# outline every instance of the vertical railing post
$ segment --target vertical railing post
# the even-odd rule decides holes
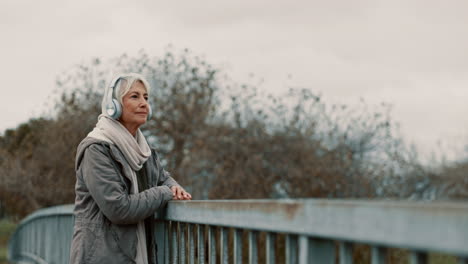
[[[296,264],[297,262],[297,236],[291,234],[287,234],[285,240],[285,263],[288,264]]]
[[[334,263],[335,261],[335,246],[333,240],[317,239],[313,238],[308,240],[308,250],[306,249],[309,253],[308,255],[309,261],[312,260],[314,261],[308,263]],[[303,237],[302,242],[304,239]]]
[[[427,264],[428,262],[428,256],[426,252],[414,251],[412,251],[410,255],[410,264]]]
[[[371,250],[371,264],[385,264],[386,262],[386,256],[387,252],[386,248],[381,247],[377,246],[373,246]]]
[[[249,254],[249,264],[257,264],[258,262],[258,254],[257,245],[258,231],[251,230],[248,234]]]
[[[299,238],[299,264],[305,264],[312,263],[310,255],[309,244],[309,239],[307,236],[301,235]],[[318,256],[313,256],[321,263],[329,263],[324,261]]]
[[[189,252],[188,256],[189,260],[189,264],[195,264],[195,247],[193,229],[193,224],[188,224],[188,228],[187,232],[188,236]]]
[[[155,220],[155,230],[154,235],[155,241],[157,248],[157,257],[158,263],[164,264],[168,264],[168,260],[166,263],[166,254],[168,254],[168,246],[166,241],[167,239],[166,237],[168,232],[167,231],[167,226],[165,221],[160,219],[156,219],[158,220]]]
[[[276,250],[275,252],[276,238],[276,234],[274,233],[268,232],[266,235],[266,241],[265,245],[266,247],[265,251],[266,257],[266,263],[269,264],[275,264],[275,256]]]
[[[197,239],[198,247],[197,245],[198,257],[198,264],[205,264],[205,247],[204,228],[205,230],[204,225],[200,224],[197,224]]]
[[[243,230],[235,228],[233,234],[233,256],[234,264],[242,264],[242,231]]]
[[[340,264],[352,264],[352,244],[348,242],[343,242],[343,241],[339,243],[339,256]]]
[[[185,228],[186,224],[184,223],[180,223],[179,221],[178,225],[179,237],[179,244],[178,242],[179,250],[179,263],[181,264],[185,264],[186,259],[185,250],[186,252],[185,233]]]
[[[215,264],[216,262],[216,236],[215,238],[216,227],[214,226],[208,226],[208,260],[209,264]]]
[[[229,259],[228,256],[228,229],[224,227],[221,227],[220,230],[219,235],[220,233],[220,263],[227,264]]]
[[[169,264],[170,262],[170,234],[169,225],[169,221],[165,221],[164,226],[165,224],[164,241],[164,264]]]
[[[178,264],[178,243],[177,226],[177,222],[172,221],[170,226],[171,232],[171,240],[172,250],[171,259],[170,263],[174,264]]]

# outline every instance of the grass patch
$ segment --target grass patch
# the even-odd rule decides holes
[[[4,264],[8,263],[7,260],[7,244],[9,239],[16,227],[16,224],[9,220],[3,219],[1,220],[0,221],[0,264]]]
[[[430,253],[429,256],[429,263],[432,264],[457,264],[458,262],[457,257],[443,254],[437,253]]]
[[[7,255],[7,247],[2,246],[1,248],[0,246],[0,264],[6,264],[8,263],[6,255]]]

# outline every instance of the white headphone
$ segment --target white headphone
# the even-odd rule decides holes
[[[109,89],[107,89],[106,100],[106,112],[109,116],[110,117],[117,120],[117,119],[121,117],[122,113],[122,107],[119,101],[114,98],[113,96],[115,89],[121,81],[122,77],[118,77],[114,79],[113,79],[111,83],[110,84]],[[148,111],[147,120],[150,120],[152,116],[152,110],[150,105],[148,103]]]

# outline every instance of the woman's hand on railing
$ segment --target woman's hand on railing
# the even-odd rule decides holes
[[[172,186],[171,189],[173,193],[173,199],[176,200],[191,200],[192,198],[191,194],[185,191],[182,187],[178,186]]]

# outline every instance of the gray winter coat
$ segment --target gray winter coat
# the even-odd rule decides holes
[[[78,147],[75,166],[76,174],[76,181],[75,190],[76,194],[74,214],[75,218],[75,223],[70,255],[70,263],[76,264],[81,263],[91,264],[95,263],[104,264],[135,263],[137,240],[137,223],[154,214],[157,210],[165,205],[172,197],[171,187],[178,184],[162,167],[155,151],[152,149],[152,155],[146,162],[145,166],[149,180],[150,188],[137,194],[130,194],[131,186],[131,168],[118,148],[114,145],[92,138],[85,138]],[[149,259],[149,263],[156,263],[156,259]]]

